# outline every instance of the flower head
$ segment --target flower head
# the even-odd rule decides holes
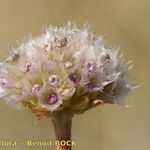
[[[109,50],[104,47],[103,38],[98,36],[85,27],[81,30],[74,25],[69,24],[67,26],[61,27],[57,27],[51,26],[45,29],[41,35],[37,37],[31,37],[16,48],[12,49],[10,55],[5,62],[0,63],[0,97],[4,99],[8,104],[19,107],[21,104],[36,114],[43,116],[49,115],[54,112],[60,111],[64,109],[68,109],[74,113],[82,113],[100,103],[111,103],[126,104],[123,98],[132,88],[128,81],[128,69],[127,65],[123,65],[119,59],[117,52],[117,50]]]

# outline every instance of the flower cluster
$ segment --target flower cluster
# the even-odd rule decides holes
[[[10,50],[10,55],[5,61],[0,63],[0,97],[9,105],[18,108],[26,107],[40,117],[48,116],[54,112],[68,109],[74,113],[81,113],[98,105],[104,103],[112,103],[125,104],[123,98],[132,88],[128,81],[128,65],[123,65],[118,56],[118,51],[114,49],[110,50],[105,48],[103,38],[96,35],[86,27],[80,30],[75,25],[69,24],[67,26],[61,27],[57,27],[51,26],[45,29],[41,35],[37,37],[29,37],[28,40],[22,43],[17,48],[13,48]]]

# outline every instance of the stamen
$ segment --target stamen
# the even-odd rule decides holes
[[[68,69],[72,67],[73,66],[72,62],[68,61],[65,63],[65,67]]]

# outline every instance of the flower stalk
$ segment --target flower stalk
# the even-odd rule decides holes
[[[66,110],[62,111],[64,112],[59,112],[52,115],[51,120],[52,118],[52,122],[54,129],[56,141],[62,142],[60,141],[65,141],[66,144],[68,142],[66,141],[71,141],[71,133],[72,119],[73,115],[70,111]],[[56,148],[56,150],[71,150],[71,146],[65,145],[58,145]]]

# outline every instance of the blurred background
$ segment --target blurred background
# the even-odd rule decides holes
[[[150,64],[150,0],[69,0],[0,0],[0,61],[4,60],[7,56],[8,45],[16,46],[16,41],[25,38],[30,32],[37,36],[43,25],[51,24],[54,25],[65,25],[69,20],[75,22],[80,28],[84,23],[88,22],[94,32],[100,35],[105,35],[107,43],[106,46],[111,47],[121,48],[121,51],[124,55],[125,62],[132,59],[134,62],[134,66],[131,72],[131,77],[134,82],[142,85],[142,86],[129,94],[126,99],[131,108],[125,108],[114,105],[106,105],[98,107],[81,115],[75,116],[73,119],[73,140],[76,140],[77,145],[73,150],[145,150],[150,150],[150,97],[149,93],[150,79],[149,81],[150,72],[149,68]],[[42,150],[48,150],[53,149],[50,147],[42,147],[30,148],[26,146],[25,142],[30,139],[35,140],[54,140],[51,122],[49,118],[37,122],[34,116],[30,112],[13,110],[7,106],[1,101],[0,104],[0,140],[14,141],[18,141],[18,146],[14,148],[12,147],[4,147],[0,146],[0,149],[23,150],[31,149]]]

